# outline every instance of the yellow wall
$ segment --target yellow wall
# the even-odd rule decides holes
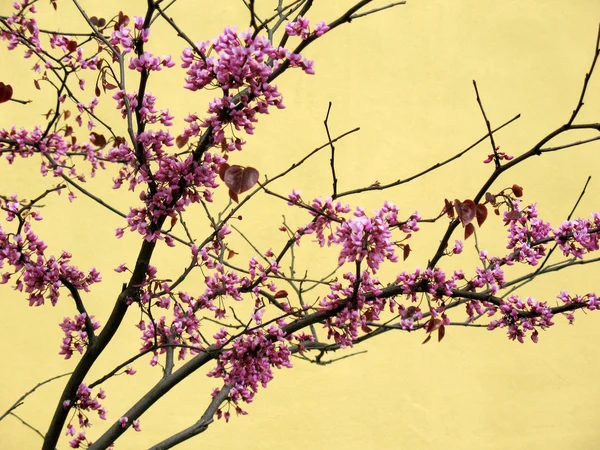
[[[338,145],[340,189],[403,178],[459,151],[486,134],[471,82],[476,79],[493,127],[521,112],[521,119],[497,135],[496,141],[508,154],[520,154],[568,118],[578,99],[584,74],[588,69],[600,18],[598,0],[504,0],[408,0],[408,4],[346,25],[312,45],[305,55],[316,60],[316,77],[290,72],[277,82],[289,108],[262,118],[245,151],[235,156],[237,164],[251,164],[266,174],[275,174],[326,140],[322,123],[329,100],[334,103],[330,125],[335,135],[359,125],[362,130]],[[595,449],[600,441],[597,420],[599,399],[597,344],[600,338],[600,317],[579,312],[574,327],[557,318],[558,325],[540,336],[539,345],[508,342],[502,331],[451,328],[443,342],[421,345],[424,334],[390,333],[357,349],[369,351],[323,368],[294,360],[295,368],[279,371],[268,389],[260,391],[247,416],[212,425],[208,431],[180,448],[443,449]],[[115,242],[112,232],[124,222],[83,197],[70,207],[65,195],[48,200],[38,231],[54,251],[72,250],[75,263],[85,270],[94,264],[105,278],[85,300],[103,324],[125,277],[111,272],[120,262],[134,262],[137,234]],[[2,345],[0,413],[11,405],[19,395],[43,379],[72,370],[74,363],[57,356],[61,335],[58,322],[75,311],[65,295],[57,307],[29,308],[23,298],[4,286],[1,291],[0,338]],[[517,183],[524,187],[526,202],[537,201],[542,216],[556,224],[568,214],[588,175],[597,176],[598,143],[533,159],[497,181],[497,189]],[[481,164],[490,147],[486,141],[464,160],[417,182],[382,194],[347,199],[373,210],[386,198],[398,204],[405,215],[417,208],[426,218],[437,214],[444,198],[471,198],[491,168]],[[128,432],[116,448],[142,449],[191,424],[202,415],[215,381],[199,373],[177,388],[141,419],[142,434]],[[1,104],[0,126],[35,124],[52,99],[50,90],[34,91],[29,66],[18,54],[1,51],[0,81],[14,85],[16,98],[36,100],[32,105]],[[247,14],[240,2],[194,2],[181,0],[169,12],[196,41],[212,38],[227,24],[247,25]],[[562,288],[579,294],[598,289],[598,267],[575,268],[529,285],[524,293],[550,302]],[[179,69],[153,76],[149,90],[177,116],[206,109],[205,97],[184,92]],[[140,362],[136,377],[120,377],[105,384],[110,424],[161,375]],[[0,192],[32,197],[55,181],[38,177],[37,159],[32,165],[19,161],[12,167],[0,162]],[[242,226],[266,249],[282,215],[283,202],[262,198],[246,213]],[[297,187],[309,198],[330,192],[326,153],[276,186],[282,195]],[[93,380],[115,364],[136,353],[140,339],[133,325],[140,317],[130,310],[126,325],[88,379]],[[34,394],[16,412],[44,433],[62,387],[60,380]],[[411,258],[387,271],[387,275],[425,265],[439,240],[441,226],[434,226],[415,237]],[[38,448],[42,440],[11,416],[0,422],[0,449]],[[42,27],[67,31],[80,24],[73,7],[63,0],[57,15],[41,4]],[[92,16],[112,15],[126,4],[129,15],[142,15],[143,1],[82,2]],[[182,43],[162,24],[151,34],[151,51],[171,54],[178,60]],[[595,74],[580,121],[598,122],[600,115],[600,74]],[[129,204],[127,195],[109,190],[111,173],[103,173],[89,185],[123,210]],[[162,249],[157,256],[162,275],[175,276],[188,262],[175,256],[186,253]],[[331,20],[353,3],[347,0],[317,2],[311,20]],[[578,210],[580,216],[600,210],[598,179],[594,178]],[[502,250],[502,226],[487,224],[483,229],[482,247]],[[302,263],[313,270],[333,268],[336,257],[324,262],[304,252]],[[120,125],[110,100],[105,99],[115,127]],[[299,223],[307,218],[287,209],[283,211]],[[95,418],[92,439],[103,424]],[[10,2],[4,2],[0,14],[7,14]],[[238,239],[238,250],[250,252]],[[472,250],[463,259],[472,264]],[[573,134],[574,140],[592,135]],[[259,1],[261,7],[275,2]]]

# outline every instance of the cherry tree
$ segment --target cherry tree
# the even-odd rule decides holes
[[[475,80],[472,87],[486,130],[481,139],[451,157],[392,182],[392,173],[378,173],[379,181],[357,180],[353,189],[343,190],[338,180],[339,148],[358,128],[335,135],[329,125],[335,106],[324,101],[323,144],[305,155],[273,154],[272,158],[289,158],[289,169],[265,175],[259,165],[240,163],[241,154],[252,151],[249,136],[259,131],[266,114],[284,114],[285,96],[274,82],[292,71],[315,76],[314,62],[303,55],[306,48],[335,37],[336,29],[375,14],[385,14],[406,2],[379,4],[370,0],[353,1],[335,18],[314,17],[312,0],[278,1],[259,9],[254,0],[243,1],[249,20],[208,39],[196,30],[182,30],[169,11],[175,1],[147,0],[145,11],[121,12],[109,17],[95,17],[77,0],[71,0],[88,28],[84,31],[47,30],[37,19],[37,7],[49,8],[43,1],[22,0],[0,15],[0,36],[9,50],[20,52],[33,63],[32,87],[52,94],[54,104],[34,128],[4,123],[0,125],[0,153],[6,160],[1,170],[17,171],[23,159],[35,159],[48,187],[29,199],[12,192],[0,197],[4,220],[0,228],[0,271],[5,289],[16,289],[32,308],[68,303],[72,313],[59,324],[64,338],[56,343],[58,356],[72,361],[72,372],[63,377],[51,377],[25,394],[0,417],[4,419],[41,385],[60,378],[65,389],[52,407],[55,412],[43,436],[43,449],[54,449],[63,434],[72,448],[111,449],[124,433],[143,430],[143,414],[188,377],[211,377],[215,387],[206,393],[202,415],[196,422],[151,447],[168,449],[207,430],[213,421],[246,414],[245,408],[282,368],[293,368],[292,360],[326,364],[335,360],[333,353],[342,350],[342,359],[382,334],[404,331],[424,343],[443,340],[451,326],[488,329],[519,343],[538,342],[541,332],[560,322],[573,323],[579,310],[593,311],[600,307],[598,295],[567,286],[552,298],[540,299],[526,289],[533,279],[599,260],[591,254],[599,249],[600,211],[578,216],[578,199],[562,223],[546,222],[520,180],[502,186],[500,178],[531,159],[599,140],[600,124],[578,121],[600,51],[599,32],[581,90],[564,122],[524,151],[512,152],[499,148],[495,134],[518,119],[518,115],[493,128]],[[126,255],[118,267],[79,269],[70,251],[50,252],[59,244],[36,232],[36,223],[45,219],[44,202],[63,193],[75,207],[85,197],[120,217],[121,226],[114,231],[114,239],[136,239],[138,254]],[[373,210],[360,205],[367,192],[386,191],[424,177],[434,177],[442,167],[453,165],[479,144],[490,145],[479,165],[483,180],[469,198],[440,198],[436,210],[409,211],[388,200]],[[133,378],[140,365],[149,365],[160,375],[160,380],[123,412],[106,411],[102,401],[111,394],[111,381]],[[142,343],[139,351],[98,377],[90,375],[106,349],[118,344],[117,331],[132,324],[124,318],[132,310]],[[263,225],[274,235],[268,248],[259,247],[251,231],[243,228],[244,216],[261,196],[273,199],[283,220]],[[284,182],[324,152],[329,162],[328,188],[314,199]],[[176,72],[192,113],[176,118],[169,110],[170,99],[152,95],[153,82],[159,83],[164,72]],[[111,314],[101,321],[88,297],[108,269],[122,275],[122,283],[110,287],[113,296]],[[124,191],[129,210],[117,208],[89,188],[88,178],[108,171],[114,190]],[[424,267],[410,264],[419,250],[412,237],[434,224],[443,228]],[[150,51],[158,23],[179,39],[180,47],[165,55]],[[496,253],[480,247],[477,240],[492,224],[502,224],[503,251]],[[306,247],[313,257],[331,260],[331,273],[312,273],[299,255]],[[26,94],[0,82],[0,103],[15,102],[32,109]],[[589,130],[594,136],[555,145],[556,139],[575,130]],[[172,255],[185,258],[185,268],[172,277]],[[477,261],[463,257],[467,246],[476,248]],[[59,14],[64,2],[53,0],[47,3]],[[197,106],[201,93],[209,99],[207,105]],[[100,252],[105,243],[91,242]]]

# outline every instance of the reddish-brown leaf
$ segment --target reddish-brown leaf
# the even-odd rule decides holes
[[[426,338],[422,343],[422,344],[426,344],[431,338],[431,334],[428,334]]]
[[[520,217],[520,213],[516,210],[511,210],[506,214],[506,218],[509,220],[517,221]]]
[[[228,256],[227,258],[228,260],[232,258],[236,255],[238,254],[238,253],[230,249],[228,249]]]
[[[406,260],[410,254],[411,250],[410,246],[407,244],[405,244],[403,248],[403,260]]]
[[[446,213],[450,219],[453,219],[454,217],[454,208],[451,202],[447,199],[444,200],[445,204],[444,208],[443,213]]]
[[[438,332],[438,342],[439,342],[444,338],[445,334],[445,326],[443,325],[439,327]]]
[[[473,200],[465,200],[464,202],[460,202],[457,198],[454,202],[454,207],[461,223],[465,226],[471,222],[475,218],[476,212],[476,206]]]
[[[489,192],[486,192],[485,197],[486,201],[490,203],[494,206],[496,205],[496,200],[494,195]]]
[[[75,51],[76,50],[78,46],[77,42],[73,40],[69,40],[66,46],[68,51],[70,52],[70,53]]]
[[[406,320],[406,319],[410,318],[416,313],[417,309],[415,306],[411,306],[407,308],[406,309],[401,317]]]
[[[38,90],[42,89],[40,87],[39,81],[37,80],[38,79],[34,80],[34,85],[37,90]]]
[[[64,136],[67,137],[71,136],[73,132],[73,128],[70,126],[66,126]]]
[[[224,175],[226,170],[230,167],[229,164],[225,163],[223,163],[219,168],[219,176],[222,181],[224,181]]]
[[[101,91],[99,87],[99,86],[96,85],[95,89],[95,93],[96,97],[99,97],[101,95]]]
[[[90,136],[91,136],[91,140],[94,145],[98,147],[102,147],[106,146],[107,142],[105,137],[101,134],[96,133],[92,132]]]
[[[71,114],[70,110],[65,110],[63,114],[64,118],[64,120],[68,120],[66,119],[70,118]]]
[[[12,97],[13,93],[13,89],[11,85],[5,84],[2,82],[0,82],[0,103],[3,103],[9,101]]]
[[[476,207],[476,215],[477,221],[479,228],[484,223],[487,217],[488,213],[486,206],[482,204],[478,204]]]
[[[251,167],[245,167],[234,165],[226,168],[223,173],[222,178],[224,182],[229,188],[229,189],[237,194],[242,193],[252,188],[258,180],[259,176],[259,172],[255,169]],[[224,163],[221,168],[225,165]]]
[[[287,291],[283,290],[279,290],[274,294],[274,298],[278,299],[282,298],[286,298],[288,295]]]
[[[475,229],[474,225],[471,223],[469,223],[465,228],[464,238],[465,240],[467,239],[474,233]]]
[[[428,321],[428,322],[425,328],[425,330],[429,333],[430,333],[438,329],[443,323],[442,319],[437,318],[433,318]]]
[[[515,184],[511,188],[515,196],[515,197],[519,198],[522,197],[523,193],[523,188]]]
[[[229,195],[232,200],[237,203],[239,203],[238,196],[237,194],[230,189],[229,191]]]
[[[188,143],[189,137],[181,135],[178,135],[176,139],[176,146],[180,149],[186,145]]]

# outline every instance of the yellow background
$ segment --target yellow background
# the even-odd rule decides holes
[[[493,127],[520,113],[523,117],[495,137],[503,152],[519,155],[568,119],[577,101],[585,72],[589,67],[600,16],[598,0],[559,1],[409,0],[408,4],[343,26],[309,47],[305,56],[315,59],[316,77],[290,71],[277,81],[288,109],[260,118],[256,135],[234,162],[256,166],[262,174],[275,175],[327,139],[322,124],[328,101],[334,102],[330,124],[334,136],[360,125],[361,131],[337,144],[338,175],[341,190],[392,181],[412,174],[462,150],[486,133],[471,82],[475,79]],[[600,449],[598,364],[599,316],[579,312],[573,327],[557,317],[557,326],[540,336],[539,345],[511,343],[501,330],[491,333],[484,330],[451,328],[443,342],[421,345],[424,334],[390,333],[355,349],[367,352],[322,368],[295,360],[293,369],[277,371],[268,389],[260,390],[247,416],[213,424],[208,431],[179,448],[446,449]],[[54,253],[67,248],[80,268],[98,267],[104,279],[85,299],[88,310],[104,323],[125,277],[111,271],[120,263],[134,261],[139,237],[128,232],[122,241],[113,240],[114,230],[124,222],[82,196],[71,206],[64,196],[47,200],[43,220],[36,228]],[[61,333],[57,323],[76,312],[65,294],[57,307],[29,308],[21,296],[4,286],[1,293],[2,381],[0,385],[0,413],[7,409],[24,391],[50,376],[72,370],[74,363],[58,357]],[[525,202],[537,201],[542,216],[555,224],[567,216],[588,175],[596,176],[600,147],[597,143],[529,160],[497,181],[495,191],[518,182],[525,189]],[[405,216],[417,209],[426,218],[439,212],[444,198],[471,198],[492,168],[480,163],[490,151],[487,140],[461,160],[414,183],[382,193],[345,199],[372,210],[386,198],[398,204]],[[199,371],[141,418],[142,433],[127,432],[116,448],[143,449],[192,424],[202,415],[215,382]],[[53,102],[51,89],[33,90],[31,61],[22,61],[20,52],[1,51],[0,80],[15,87],[15,98],[35,100],[32,105],[3,104],[0,108],[1,127],[34,125]],[[246,26],[249,18],[241,2],[195,2],[181,0],[168,12],[195,41],[213,38],[228,24]],[[146,360],[135,365],[139,375],[118,377],[104,384],[109,421],[102,424],[95,416],[90,438],[114,421],[160,377],[159,371],[146,368]],[[244,214],[243,228],[261,248],[280,248],[283,238],[275,233],[284,212],[296,226],[309,218],[295,214],[281,202],[262,196]],[[175,68],[152,76],[149,90],[180,119],[185,113],[205,111],[207,96],[182,90],[182,71]],[[562,288],[581,295],[598,288],[598,267],[588,266],[545,277],[526,287],[522,294],[551,302]],[[56,181],[39,177],[39,160],[0,165],[0,192],[32,198]],[[300,188],[305,199],[330,193],[326,151],[275,187],[281,195]],[[132,326],[140,317],[132,308],[121,330],[86,381],[92,381],[137,351],[140,333]],[[44,433],[62,387],[62,380],[41,388],[15,412]],[[387,270],[384,282],[400,271],[426,265],[437,244],[444,224],[424,228],[411,242],[414,252],[408,260]],[[0,449],[39,448],[41,439],[10,416],[0,422]],[[62,0],[57,15],[41,3],[40,26],[68,31],[81,25],[73,6]],[[143,1],[82,2],[90,15],[110,17],[123,7],[130,16],[143,14]],[[150,50],[179,57],[182,44],[164,24],[158,24],[151,34]],[[134,200],[123,191],[110,191],[112,173],[101,173],[88,186],[124,211]],[[162,248],[155,261],[164,277],[176,276],[187,263],[187,255]],[[595,74],[579,122],[597,122],[600,118],[600,74]],[[333,0],[318,3],[309,17],[315,21],[335,19],[354,2]],[[505,240],[500,223],[489,221],[479,237],[481,246],[501,253]],[[319,275],[335,265],[334,253],[304,253],[303,265]],[[598,180],[594,177],[577,215],[600,210]],[[474,251],[470,242],[463,258],[443,263],[472,268]],[[110,100],[103,96],[105,113],[111,114],[113,127],[122,126]],[[275,1],[259,0],[263,12]],[[8,14],[10,2],[4,1],[0,13]],[[239,253],[250,251],[237,239]],[[196,222],[201,225],[202,213],[196,209]],[[80,96],[89,102],[91,88]],[[592,135],[572,133],[573,140]]]

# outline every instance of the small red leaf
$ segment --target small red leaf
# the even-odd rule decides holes
[[[439,342],[444,338],[445,334],[445,326],[443,325],[439,327],[438,332],[438,342]]]
[[[101,134],[100,134],[93,132],[90,135],[91,140],[94,145],[98,147],[102,147],[106,146],[107,142],[105,137]]]
[[[71,126],[67,126],[65,129],[65,131],[64,136],[67,137],[71,136],[73,132],[73,128]]]
[[[403,248],[403,260],[406,260],[410,254],[411,250],[410,246],[407,244],[405,244]]]
[[[479,228],[484,223],[487,217],[488,213],[486,206],[482,204],[478,204],[476,207],[476,215],[477,221]]]
[[[279,290],[274,294],[274,298],[278,299],[282,298],[286,298],[288,295],[287,291],[283,290]]]
[[[428,334],[428,335],[424,341],[423,340],[422,344],[426,344],[431,338],[431,334]]]
[[[66,120],[71,116],[71,112],[69,110],[65,110],[63,114],[64,118],[64,120]]]
[[[232,200],[237,203],[239,203],[238,196],[237,194],[230,189],[229,191],[229,195]]]
[[[176,144],[179,149],[180,149],[186,145],[188,143],[189,137],[181,135],[178,135],[176,139]]]
[[[454,206],[457,213],[458,217],[463,225],[464,227],[471,222],[475,218],[476,212],[476,206],[473,200],[465,200],[464,202],[460,202],[457,198],[454,202]]]
[[[369,333],[373,330],[365,324],[364,324],[362,325],[361,326],[362,331],[366,333]]]
[[[447,199],[444,200],[445,204],[443,211],[443,213],[447,214],[450,219],[453,219],[454,217],[454,208],[451,202]]]
[[[520,213],[516,210],[510,210],[506,215],[506,219],[514,221],[518,220],[520,217]]]
[[[13,93],[13,89],[11,85],[6,84],[6,85],[2,82],[0,82],[0,103],[3,103],[9,101],[12,97]]]
[[[443,322],[442,320],[438,318],[433,318],[435,319],[430,319],[427,324],[425,330],[429,333],[430,333],[436,330],[441,326],[442,326]]]
[[[413,306],[409,306],[404,312],[402,315],[402,318],[406,320],[407,319],[411,318],[417,311],[417,307]]]
[[[69,40],[66,46],[70,53],[75,51],[76,50],[78,46],[77,42],[73,40]]]
[[[471,223],[469,223],[465,228],[464,238],[465,240],[467,239],[474,233],[475,229],[474,225]]]
[[[42,89],[40,87],[39,81],[38,80],[34,80],[34,85],[37,90],[38,90]]]
[[[486,201],[490,203],[494,206],[496,205],[496,200],[494,195],[489,192],[486,192],[485,197]]]
[[[255,169],[251,167],[245,167],[234,165],[225,169],[222,176],[223,181],[231,190],[237,194],[242,193],[252,188],[258,180],[259,176],[259,172]],[[221,175],[221,168],[220,173]]]
[[[228,249],[228,254],[227,258],[228,260],[232,258],[234,258],[232,257],[238,254],[238,253],[230,249]]]
[[[511,189],[516,197],[518,198],[522,197],[523,193],[523,188],[515,184],[514,184]]]
[[[99,97],[101,95],[101,91],[98,85],[97,87],[96,85],[95,89],[95,93],[96,97]]]
[[[113,90],[117,88],[117,86],[112,84],[108,82],[104,82],[103,85],[104,89],[107,90]]]
[[[171,226],[172,227],[174,227],[178,220],[179,219],[175,216],[171,217],[171,222],[170,220]]]
[[[226,170],[230,167],[229,164],[225,163],[223,163],[219,168],[219,176],[222,181],[224,181],[224,175]]]

